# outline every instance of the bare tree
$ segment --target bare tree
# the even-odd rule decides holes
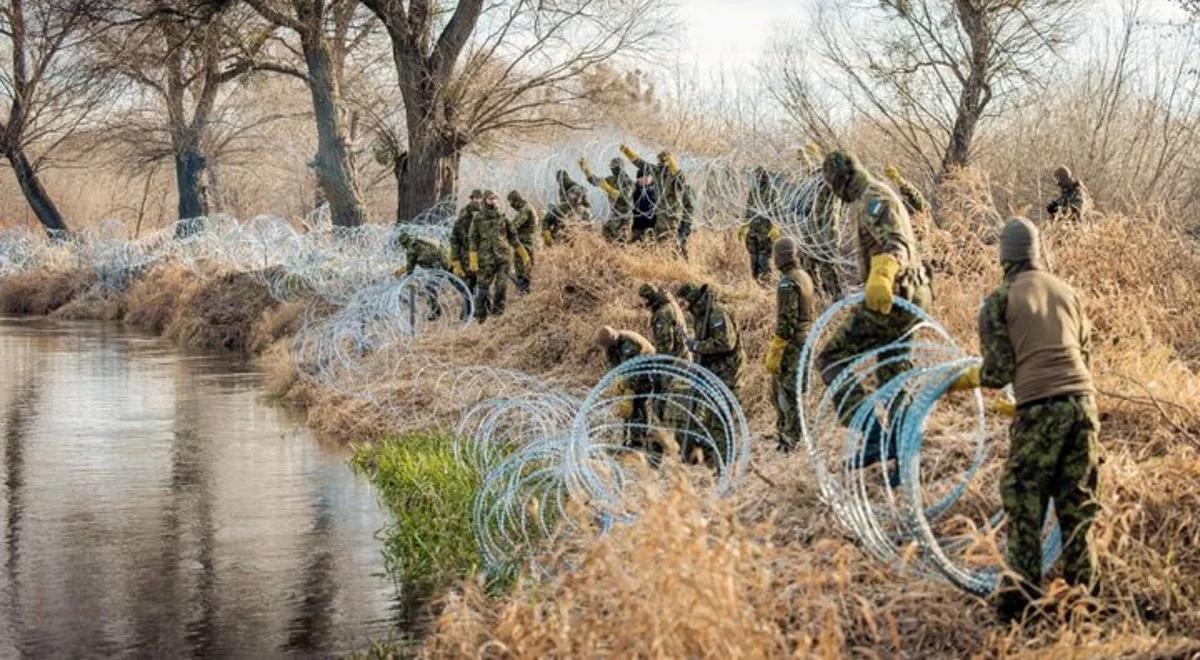
[[[270,34],[260,26],[247,26],[247,15],[236,5],[193,11],[189,3],[176,0],[144,0],[139,3],[127,3],[124,10],[113,18],[119,28],[111,31],[96,45],[101,66],[134,83],[155,98],[151,108],[137,108],[123,116],[108,136],[126,146],[142,169],[154,169],[160,161],[169,158],[174,162],[179,220],[192,219],[210,212],[204,179],[215,156],[238,135],[252,126],[241,125],[219,137],[213,124],[222,111],[223,88],[252,69],[252,58]],[[176,233],[184,236],[193,225],[180,221]]]
[[[102,8],[90,0],[9,0],[0,5],[0,36],[8,42],[4,44],[9,66],[0,67],[0,98],[4,99],[7,113],[0,121],[0,150],[8,160],[24,196],[37,218],[51,234],[68,231],[67,224],[39,177],[39,173],[51,165],[54,152],[61,146],[76,137],[103,108],[108,89],[107,84],[80,56],[83,44],[96,30],[96,15]]]
[[[839,77],[829,88],[838,91],[860,116],[896,140],[913,160],[924,165],[931,174],[943,175],[970,162],[979,125],[1020,101],[1031,87],[1040,87],[1054,67],[1056,54],[1074,35],[1082,0],[874,0],[867,2],[846,2],[820,12],[816,30],[824,51],[822,56]]]
[[[244,0],[248,5],[269,22],[292,33],[299,43],[295,53],[303,60],[303,69],[286,62],[262,60],[254,62],[257,68],[290,75],[304,81],[310,89],[318,138],[318,150],[312,164],[335,225],[352,227],[362,224],[366,216],[352,155],[352,137],[343,98],[344,73],[347,59],[354,50],[369,40],[374,19],[360,15],[358,0]],[[294,47],[286,41],[278,43],[289,51]]]
[[[387,28],[404,104],[407,149],[399,186],[398,219],[413,218],[454,197],[460,157],[465,148],[499,132],[514,133],[551,127],[577,127],[587,124],[587,118],[577,112],[590,87],[579,83],[581,75],[628,52],[653,49],[671,29],[661,0],[501,0],[485,5],[484,0],[459,0],[455,4],[426,0],[363,0]]]

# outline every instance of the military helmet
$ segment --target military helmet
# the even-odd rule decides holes
[[[483,191],[480,189],[473,189],[469,197],[471,200],[482,199],[483,197]]]
[[[623,170],[623,165],[621,158],[612,158],[609,163],[609,167],[614,173]]]
[[[822,165],[824,179],[833,192],[845,201],[852,201],[848,196],[852,183],[861,171],[860,163],[853,155],[841,150],[836,150],[827,155]]]
[[[798,247],[796,242],[793,238],[785,236],[776,241],[773,246],[773,253],[776,263],[795,263],[796,261]]]
[[[514,189],[508,193],[507,200],[508,198],[509,203],[515,206],[524,202],[524,200],[521,194],[518,190]]]
[[[652,301],[659,298],[661,295],[658,289],[653,285],[649,283],[644,283],[639,287],[638,294],[640,297],[647,301]]]
[[[398,233],[396,239],[396,243],[403,246],[407,247],[411,245],[414,240],[414,236],[410,232],[406,231],[402,231]]]
[[[1072,172],[1070,170],[1067,166],[1063,165],[1058,167],[1054,172],[1054,176],[1057,182],[1061,184],[1068,183],[1073,180]]]
[[[660,164],[666,164],[672,157],[671,152],[667,150],[662,150],[657,154],[657,159]]]
[[[895,183],[898,183],[900,179],[900,174],[898,169],[893,164],[887,164],[884,169],[884,174],[886,178]]]

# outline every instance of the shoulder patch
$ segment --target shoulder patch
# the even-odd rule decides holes
[[[884,200],[880,199],[872,199],[867,205],[867,212],[873,216],[879,216],[886,208],[886,204]]]

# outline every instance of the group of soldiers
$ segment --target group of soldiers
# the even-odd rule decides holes
[[[986,300],[978,318],[983,360],[949,385],[949,391],[1013,386],[1016,402],[997,401],[993,409],[1012,416],[1009,454],[1001,488],[1008,529],[1008,558],[1015,575],[1000,590],[998,609],[1002,620],[1018,618],[1041,590],[1041,525],[1052,497],[1062,530],[1064,578],[1094,589],[1095,581],[1088,537],[1096,509],[1096,440],[1099,424],[1089,366],[1090,326],[1075,291],[1045,269],[1037,227],[1024,218],[1014,218],[1004,226],[998,247],[1004,280]],[[853,309],[814,359],[821,380],[829,387],[858,355],[895,345],[879,355],[878,385],[912,367],[902,345],[918,319],[895,299],[926,309],[932,301],[931,272],[923,259],[912,219],[930,213],[926,199],[890,165],[883,179],[873,176],[852,154],[835,150],[820,161],[824,185],[817,195],[830,217],[812,226],[814,231],[833,230],[844,212],[856,239],[859,272],[864,275],[864,304]],[[560,198],[540,224],[532,206],[515,190],[507,198],[515,216],[506,215],[493,191],[475,191],[454,224],[448,258],[431,239],[404,236],[410,271],[417,266],[448,269],[464,279],[475,293],[476,319],[503,313],[509,272],[521,290],[528,291],[535,241],[550,245],[567,239],[571,227],[591,220],[584,189],[563,170],[558,175]],[[799,394],[811,385],[798,379],[800,353],[818,310],[813,270],[829,299],[840,295],[840,284],[804,254],[796,240],[782,235],[772,220],[771,175],[759,168],[747,211],[744,235],[754,277],[764,283],[771,273],[766,252],[778,273],[774,333],[764,357],[776,410],[777,448],[789,452],[800,438]],[[602,327],[595,337],[611,368],[645,354],[668,355],[698,364],[716,375],[736,398],[743,386],[746,353],[737,323],[711,283],[685,282],[673,292],[648,282],[637,291],[650,311],[650,340],[633,331]],[[631,181],[616,158],[610,163],[611,175],[600,179],[580,160],[587,181],[610,195],[612,212],[602,231],[615,243],[643,239],[674,240],[684,255],[691,221],[691,191],[672,155],[664,151],[652,165],[623,145],[622,152],[638,167],[638,178]],[[689,422],[671,419],[664,403],[671,385],[642,377],[619,385],[625,395],[619,412],[633,428],[651,429],[654,416],[661,427],[680,429]],[[875,411],[866,425],[861,450],[848,467],[856,470],[881,462],[892,462],[889,473],[894,486],[899,481],[897,451],[886,431],[892,411]],[[1079,220],[1091,205],[1085,187],[1063,166],[1054,171],[1062,195],[1046,207],[1052,217]],[[853,381],[840,408],[844,426],[866,395],[866,384]],[[632,432],[630,445],[660,453],[663,447],[646,433]],[[657,196],[652,224],[638,206],[650,187]],[[714,447],[693,447],[681,446],[686,461]]]

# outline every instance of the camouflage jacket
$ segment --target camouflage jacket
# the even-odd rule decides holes
[[[842,212],[842,203],[828,186],[822,185],[812,199],[812,205],[809,212],[814,218],[812,239],[821,244],[832,245],[836,251],[838,245],[840,232],[838,222]]]
[[[897,290],[922,276],[922,265],[909,215],[897,194],[887,185],[867,175],[865,189],[859,199],[851,204],[849,210],[850,216],[857,229],[860,272],[864,280],[869,272],[872,257],[885,253],[896,259],[900,266],[900,272],[896,279]]]
[[[559,189],[559,199],[560,203],[566,203],[573,207],[590,206],[587,197],[586,190],[577,182],[570,177],[565,171],[560,171],[558,181]]]
[[[1047,211],[1052,215],[1062,214],[1073,220],[1078,220],[1091,210],[1091,200],[1090,195],[1082,183],[1077,179],[1069,186],[1061,190],[1061,195],[1050,203],[1047,207]]]
[[[424,237],[414,237],[405,250],[407,262],[406,269],[408,273],[412,273],[417,267],[428,269],[434,269],[449,270],[449,264],[447,256],[442,246],[432,239]]]
[[[741,350],[739,332],[732,317],[716,299],[714,292],[710,290],[693,306],[692,313],[695,326],[695,352],[698,361],[702,364],[708,359],[726,356]]]
[[[519,241],[511,220],[501,210],[494,208],[484,208],[473,216],[470,228],[469,237],[470,250],[477,253],[481,262],[498,262],[511,263],[514,249]]]
[[[928,208],[927,203],[923,195],[918,189],[905,179],[900,178],[897,184],[898,192],[906,210],[910,215],[925,212]]]
[[[633,211],[633,199],[634,181],[623,170],[619,175],[613,174],[602,179],[591,174],[586,178],[590,184],[598,187],[602,183],[606,183],[618,192],[618,196],[611,202],[613,213],[620,216],[631,215]]]
[[[560,202],[549,209],[543,221],[543,229],[549,233],[553,242],[560,242],[569,239],[572,226],[580,222],[578,213],[567,202]]]
[[[777,288],[777,312],[775,328],[775,335],[787,341],[790,347],[801,347],[815,318],[815,299],[813,282],[806,272],[793,265],[784,271]]]
[[[632,162],[641,170],[651,172],[657,187],[658,194],[657,203],[655,211],[657,216],[665,216],[675,222],[690,225],[695,206],[694,193],[691,187],[687,184],[686,179],[681,169],[672,173],[666,165],[652,164],[639,158]]]
[[[521,209],[517,210],[512,222],[515,231],[520,242],[532,254],[540,229],[540,222],[537,213],[530,204],[526,203]]]
[[[470,202],[460,210],[453,226],[450,241],[450,248],[451,258],[465,266],[469,249],[469,235],[472,217],[481,210],[481,204],[474,202]]]
[[[765,217],[769,220],[776,215],[778,204],[778,195],[774,185],[769,182],[766,186],[757,186],[751,190],[748,196],[746,207],[745,218],[752,221],[756,218]]]
[[[773,243],[770,235],[774,228],[774,224],[769,216],[762,215],[757,215],[749,221],[745,242],[748,249],[752,251],[769,250]]]
[[[658,354],[670,355],[685,360],[691,360],[690,352],[687,346],[687,332],[686,323],[682,311],[674,300],[669,299],[664,296],[659,296],[651,301],[652,314],[651,319],[651,328],[654,345]]]

